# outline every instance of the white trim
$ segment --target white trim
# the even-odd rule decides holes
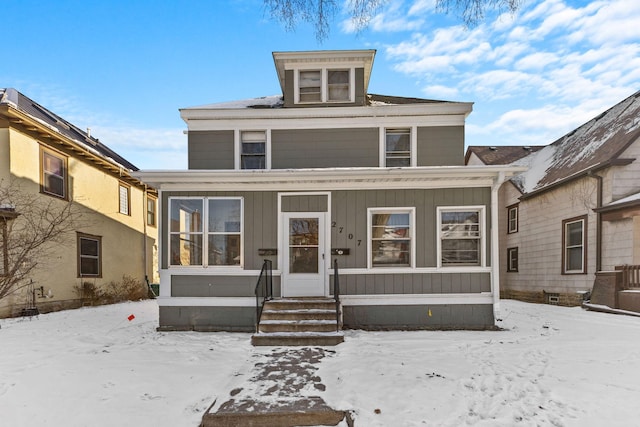
[[[397,294],[375,295],[341,295],[341,304],[346,306],[404,305],[457,305],[480,304],[492,304],[493,298],[492,293],[479,293],[475,294]],[[255,307],[255,297],[161,297],[156,300],[159,307],[199,307]]]
[[[412,268],[406,267],[390,268],[383,268],[375,267],[370,269],[364,268],[339,268],[339,275],[366,275],[389,274],[448,274],[471,273],[491,273],[491,267],[465,266],[459,266],[457,267],[420,267]],[[333,274],[333,269],[329,269],[330,274]]]
[[[410,156],[410,163],[411,167],[416,167],[417,165],[417,126],[412,126],[410,130],[410,142],[411,146],[410,151],[411,149]]]
[[[499,213],[498,209],[499,199],[499,190],[506,179],[506,174],[500,171],[494,183],[491,188],[491,219],[491,281],[491,290],[493,294],[493,309],[494,319],[500,319],[500,264],[499,260],[500,255],[499,232]]]
[[[396,294],[374,295],[341,295],[340,298],[342,305],[347,306],[398,305],[457,305],[480,304],[493,304],[493,294],[484,292],[475,294]]]
[[[443,269],[452,268],[451,266],[442,266],[442,229],[441,216],[442,212],[459,212],[478,211],[479,215],[478,222],[479,222],[480,242],[480,267],[486,267],[486,220],[485,213],[486,207],[483,205],[470,205],[466,206],[436,206],[436,253],[437,269]],[[461,267],[455,266],[454,268],[459,268]],[[492,229],[495,230],[496,226]]]
[[[240,170],[241,168],[241,130],[240,130],[236,128],[233,132],[234,132],[234,169],[236,170]]]
[[[256,307],[256,301],[255,297],[161,297],[157,298],[158,306],[163,307],[186,307],[191,306],[195,307],[199,306],[220,307],[224,306],[229,307]]]
[[[243,140],[241,135],[245,132],[257,132],[264,133],[265,153],[265,169],[267,170],[271,169],[271,129],[261,129],[248,128],[244,129],[234,129],[234,170],[242,170],[242,146]]]

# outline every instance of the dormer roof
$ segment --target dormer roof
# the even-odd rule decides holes
[[[344,66],[348,64],[364,68],[364,88],[366,93],[367,91],[376,50],[326,50],[322,51],[275,52],[272,52],[280,84],[283,94],[285,90],[285,70],[299,68],[304,68],[309,66],[328,67],[337,67]]]

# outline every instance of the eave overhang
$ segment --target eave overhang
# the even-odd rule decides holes
[[[145,188],[145,183],[132,176],[129,169],[91,150],[87,147],[59,133],[52,127],[33,118],[27,114],[6,104],[0,106],[0,116],[4,116],[10,123],[10,125],[31,134],[33,138],[47,144],[57,145],[66,150],[74,154],[78,158],[93,164],[117,176],[124,181],[132,185]]]
[[[347,168],[313,169],[259,170],[238,170],[136,171],[133,175],[159,190],[187,191],[236,190],[267,191],[294,190],[299,191],[381,189],[456,188],[491,187],[497,180],[507,178],[525,170],[525,167],[509,166],[441,166],[435,167],[391,168]]]

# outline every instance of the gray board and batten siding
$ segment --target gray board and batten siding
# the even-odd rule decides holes
[[[188,135],[188,169],[193,170],[200,170],[204,169],[211,170],[230,170],[234,169],[234,130],[225,130],[223,131],[191,131]]]
[[[349,255],[336,256],[341,269],[366,268],[368,263],[367,238],[367,208],[415,207],[415,232],[416,268],[437,267],[436,241],[438,237],[436,211],[437,206],[487,206],[484,231],[486,241],[485,252],[488,266],[490,263],[490,188],[461,188],[457,189],[356,190],[335,191],[331,193],[331,219],[327,224],[331,229],[331,248],[349,248]],[[349,295],[475,293],[490,292],[490,273],[399,273],[395,274],[372,274],[352,275],[346,274],[342,276],[342,294]],[[265,258],[271,259],[274,263],[274,268],[278,268],[277,256],[259,256],[259,248],[278,248],[277,221],[277,192],[172,192],[166,191],[162,193],[163,218],[168,218],[168,197],[206,196],[211,197],[242,197],[244,201],[244,230],[243,249],[245,270],[259,271]],[[245,276],[215,276],[215,268],[209,268],[211,275],[175,276],[172,280],[172,296],[210,297],[215,296],[252,296],[257,277],[249,274]],[[329,202],[326,195],[304,195],[288,196],[282,192],[282,212],[327,212]],[[274,276],[274,289],[279,296],[279,281]],[[163,239],[163,253],[167,253],[167,239]],[[162,259],[162,268],[168,268],[167,259]],[[163,223],[161,232],[166,233],[167,225]]]
[[[344,129],[312,129],[290,130],[273,130],[271,134],[272,169],[309,168],[360,167],[379,167],[379,131],[377,127]]]
[[[380,163],[379,154],[380,128],[345,128],[343,129],[317,129],[271,130],[271,169],[329,168],[342,167],[378,167]],[[417,127],[417,166],[464,165],[464,128],[459,126]],[[190,131],[188,138],[189,170],[234,170],[234,131]]]

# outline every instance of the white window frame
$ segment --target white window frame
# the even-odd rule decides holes
[[[77,233],[77,260],[78,264],[77,269],[77,277],[89,277],[102,278],[102,236],[95,236],[82,233]],[[82,262],[83,258],[94,260],[97,262],[97,273],[83,273],[82,268]],[[82,254],[82,240],[95,242],[97,247],[97,255]]]
[[[53,151],[41,147],[40,153],[41,169],[41,192],[46,194],[66,200],[68,197],[68,157]],[[51,176],[62,181],[62,194],[59,194],[54,191],[48,191],[47,179]],[[59,174],[49,170],[46,167],[46,158],[47,156],[60,161],[62,164],[62,170]]]
[[[167,220],[167,233],[168,237],[167,252],[167,264],[168,268],[214,268],[217,270],[222,270],[226,269],[233,270],[243,269],[244,265],[244,251],[245,247],[244,240],[244,197],[234,197],[216,196],[212,197],[184,196],[169,197]],[[177,234],[186,234],[180,231],[172,232],[170,227],[172,206],[173,200],[201,200],[203,204],[202,223],[202,231],[193,233],[202,235],[202,263],[197,265],[179,265],[171,263],[171,236]],[[240,229],[239,233],[231,233],[209,232],[209,200],[240,200]],[[237,265],[209,265],[209,236],[217,234],[239,234],[240,244],[240,263]]]
[[[119,210],[118,208],[119,213],[124,215],[131,216],[131,187],[119,181],[118,192]],[[126,200],[126,204],[123,204],[123,195]],[[124,189],[124,194],[122,193]]]
[[[563,221],[563,231],[562,248],[563,254],[562,259],[563,263],[562,270],[562,274],[586,274],[587,272],[586,246],[587,218],[585,215],[580,217],[574,218]],[[581,241],[579,245],[574,245],[570,246],[568,243],[568,225],[579,223],[582,223],[581,234]],[[576,270],[569,270],[569,261],[568,250],[577,248],[581,248],[581,268]]]
[[[270,170],[272,162],[271,161],[271,129],[260,129],[248,128],[246,129],[236,129],[234,132],[234,170],[252,170],[250,169],[242,169],[241,165],[242,147],[242,132],[265,132],[265,170]]]
[[[416,248],[415,217],[415,207],[377,207],[367,209],[367,269],[383,270],[386,269],[395,272],[404,269],[415,269],[416,263]],[[409,213],[409,229],[410,251],[410,258],[408,266],[395,266],[389,265],[373,266],[373,238],[372,234],[373,218],[373,214],[406,214]]]
[[[436,246],[437,252],[437,267],[449,270],[452,269],[466,269],[471,268],[486,267],[486,257],[487,253],[486,246],[486,207],[483,205],[471,205],[469,206],[437,206],[436,210],[437,222],[436,236],[437,236]],[[442,228],[442,213],[446,212],[477,212],[478,214],[480,241],[479,265],[443,265],[442,260],[442,241],[443,237]]]
[[[386,169],[386,140],[387,130],[395,129],[397,130],[402,129],[406,129],[410,130],[410,167],[414,167],[417,166],[417,126],[412,126],[410,125],[404,126],[400,124],[397,126],[379,127],[379,166]]]
[[[335,64],[335,66],[316,66],[294,68],[294,104],[300,104],[337,103],[350,103],[355,102],[355,66],[347,65]],[[300,101],[300,89],[299,85],[300,79],[300,72],[304,72],[306,71],[320,71],[321,81],[321,87],[320,85],[321,94],[320,101]],[[349,100],[328,100],[328,71],[349,71]]]
[[[519,205],[516,204],[507,208],[507,233],[510,234],[517,233],[519,228]],[[512,212],[515,212],[513,219],[512,217]]]

